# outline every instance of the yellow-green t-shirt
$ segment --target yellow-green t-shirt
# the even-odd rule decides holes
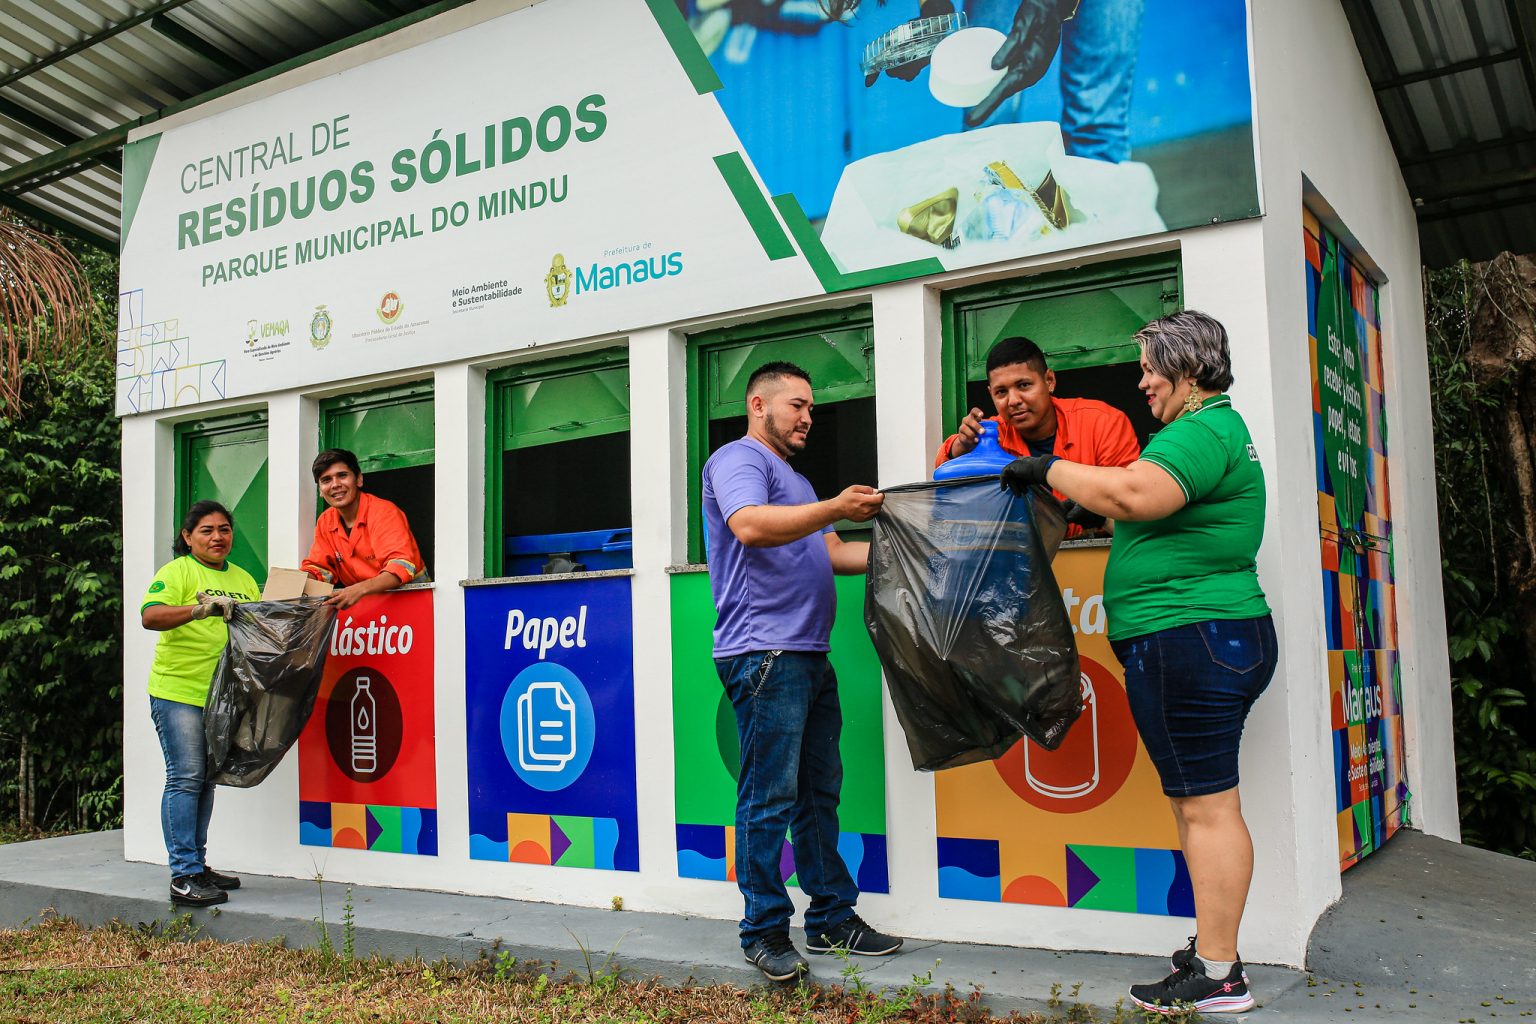
[[[151,696],[201,707],[205,704],[215,668],[227,641],[227,625],[221,617],[215,614],[160,633],[149,678],[148,691]],[[140,610],[153,605],[180,606],[195,604],[197,592],[202,591],[214,596],[228,596],[240,601],[259,601],[260,588],[246,571],[226,560],[224,570],[215,570],[189,555],[174,559],[161,568],[147,589]]]
[[[1139,457],[1166,470],[1181,487],[1187,503],[1172,515],[1154,521],[1117,521],[1105,577],[1104,600],[1111,640],[1120,640],[1201,621],[1258,618],[1271,612],[1257,580],[1256,556],[1263,534],[1266,496],[1264,474],[1247,427],[1225,394],[1209,399],[1199,411],[1181,416],[1154,435]]]

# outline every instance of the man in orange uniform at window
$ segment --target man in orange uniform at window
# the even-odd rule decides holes
[[[355,453],[342,449],[328,449],[316,457],[311,469],[320,494],[329,507],[317,519],[312,547],[301,568],[315,578],[341,586],[327,601],[342,610],[366,596],[394,589],[408,582],[423,582],[428,579],[420,551],[404,513],[393,503],[362,491],[363,479]]]
[[[1000,340],[989,353],[986,363],[988,389],[996,409],[1000,445],[1017,456],[1053,454],[1076,463],[1098,466],[1125,466],[1137,460],[1141,450],[1127,415],[1106,403],[1092,399],[1055,399],[1055,375],[1047,366],[1043,351],[1030,339],[1018,335]],[[974,407],[960,424],[957,433],[946,439],[937,453],[936,466],[973,450],[979,438],[982,411]],[[1071,501],[1064,502],[1069,524],[1068,537],[1080,536],[1084,530],[1104,528],[1106,520]]]

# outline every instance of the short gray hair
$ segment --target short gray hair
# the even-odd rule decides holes
[[[1198,310],[1183,310],[1159,317],[1147,323],[1135,336],[1148,366],[1154,372],[1176,383],[1183,378],[1193,378],[1199,387],[1206,390],[1227,391],[1233,382],[1227,331],[1219,321]]]

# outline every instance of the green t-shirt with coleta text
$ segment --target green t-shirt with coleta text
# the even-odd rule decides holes
[[[1151,521],[1117,521],[1105,577],[1104,598],[1111,640],[1121,640],[1200,621],[1258,618],[1270,612],[1257,578],[1256,556],[1263,534],[1266,496],[1263,470],[1248,428],[1225,394],[1207,400],[1199,411],[1182,415],[1153,436],[1139,457],[1166,470],[1182,488],[1187,504],[1167,517]]]
[[[228,639],[227,625],[221,617],[215,614],[160,633],[149,678],[148,691],[151,696],[201,707],[205,704],[215,668]],[[260,589],[246,570],[226,560],[223,570],[211,568],[190,555],[176,558],[161,568],[146,591],[140,611],[153,605],[182,606],[195,604],[199,590],[214,596],[228,596],[240,601],[259,601]]]

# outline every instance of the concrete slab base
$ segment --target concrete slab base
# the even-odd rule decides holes
[[[611,959],[633,977],[658,977],[669,983],[720,983],[749,987],[763,983],[760,975],[740,957],[734,922],[649,913],[620,912],[425,891],[357,886],[351,889],[358,955],[472,959],[484,952],[507,950],[521,959],[557,963],[561,970],[584,970],[583,947],[597,965]],[[951,984],[964,993],[979,985],[986,1003],[997,1012],[1047,1010],[1053,985],[1066,994],[1081,982],[1078,999],[1110,1014],[1130,982],[1154,980],[1167,972],[1166,960],[1086,952],[1061,952],[956,943],[913,942],[895,957],[860,960],[866,984],[894,989],[933,969],[931,990]],[[106,832],[0,846],[0,928],[20,928],[50,910],[88,924],[168,920],[180,912],[169,904],[165,868],[123,861],[121,833]],[[246,875],[244,887],[220,908],[191,912],[203,935],[226,941],[285,940],[290,947],[317,944],[322,888],[317,881]],[[1393,1019],[1435,1021],[1457,1018],[1449,1001],[1410,1012],[1402,999],[1380,1010],[1365,1011],[1350,985],[1348,1003],[1340,987],[1288,969],[1251,965],[1249,970],[1261,1008],[1247,1017],[1305,1022],[1362,1021],[1389,1014]],[[347,887],[328,881],[322,889],[332,944],[342,945],[341,913]],[[825,983],[840,983],[839,960],[811,956],[813,979]]]

